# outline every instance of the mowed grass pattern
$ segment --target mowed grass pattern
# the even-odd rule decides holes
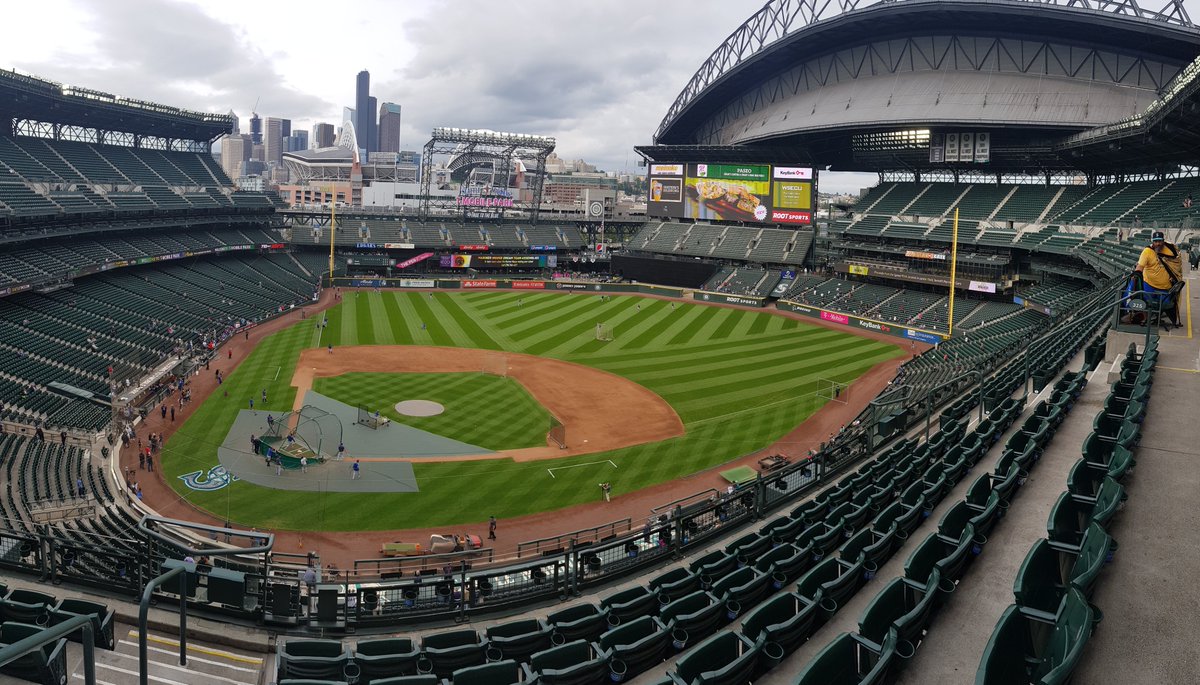
[[[695,473],[765,446],[799,424],[823,404],[816,394],[819,378],[848,383],[878,363],[905,354],[897,347],[762,312],[633,297],[514,292],[384,292],[345,292],[343,303],[327,311],[328,326],[319,329],[311,319],[267,338],[227,381],[220,392],[206,402],[167,444],[163,469],[177,492],[199,506],[242,525],[270,529],[313,530],[389,529],[484,522],[489,515],[508,518],[600,499],[599,482],[610,481],[616,495]],[[235,413],[267,388],[272,409],[291,406],[294,390],[288,386],[300,348],[329,345],[442,345],[504,350],[557,358],[600,368],[638,382],[663,396],[685,421],[685,436],[663,442],[571,458],[518,464],[506,459],[451,463],[414,463],[420,494],[381,494],[303,493],[271,490],[239,482],[211,493],[186,490],[176,476],[217,465],[215,449],[224,437]],[[595,325],[602,322],[614,327],[614,341],[595,341]],[[610,460],[619,468],[602,463],[559,471],[550,479],[546,468]]]
[[[546,435],[550,427],[551,415],[516,380],[479,373],[450,373],[428,374],[402,373],[348,373],[339,376],[314,379],[314,390],[349,405],[380,412],[394,421],[491,450],[514,449],[546,445]],[[401,415],[394,409],[397,402],[415,399],[432,401],[443,405],[445,412],[434,416],[420,417]]]

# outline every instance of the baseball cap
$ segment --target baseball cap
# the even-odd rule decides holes
[[[1164,241],[1165,239],[1164,233],[1161,231],[1153,231],[1151,241]]]

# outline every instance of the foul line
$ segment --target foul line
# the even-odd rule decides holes
[[[614,468],[618,468],[616,464],[611,460],[605,460],[603,461],[591,462],[587,463],[571,465],[570,466],[549,468],[546,469],[552,478],[556,478],[553,472],[555,470],[560,470],[573,468],[577,467],[608,463]]]

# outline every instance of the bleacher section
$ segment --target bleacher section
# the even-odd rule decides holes
[[[628,243],[629,250],[668,254],[673,254],[744,261],[760,264],[780,264],[799,265],[803,263],[812,245],[813,235],[812,230],[789,230],[774,228],[760,228],[699,223],[693,224],[664,222],[646,224]]]

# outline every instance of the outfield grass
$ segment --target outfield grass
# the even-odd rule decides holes
[[[545,446],[552,416],[516,380],[480,373],[348,373],[333,377],[316,378],[313,387],[317,392],[350,405],[377,411],[397,422],[491,450],[498,450]],[[426,417],[404,416],[394,410],[397,402],[415,399],[427,400],[442,404],[445,410],[442,414]]]
[[[348,293],[341,304],[327,311],[329,325],[322,332],[309,320],[267,337],[222,387],[230,395],[214,394],[167,442],[163,462],[164,473],[177,492],[202,508],[243,525],[269,529],[318,530],[392,529],[479,522],[491,515],[509,517],[551,510],[600,499],[599,481],[612,482],[614,495],[675,479],[728,461],[773,442],[819,408],[818,378],[848,383],[877,363],[905,354],[899,347],[761,312],[622,296],[608,298],[554,293],[490,292],[422,293],[389,291]],[[295,391],[289,384],[301,348],[326,345],[417,344],[495,349],[553,357],[600,368],[628,378],[658,393],[675,408],[685,425],[686,435],[659,443],[558,460],[518,464],[505,459],[465,462],[414,463],[420,494],[303,493],[272,490],[238,482],[215,492],[188,491],[177,476],[217,465],[216,450],[237,412],[267,388],[273,410],[291,408]],[[611,324],[616,338],[609,343],[593,339],[597,322]],[[545,468],[610,460],[619,466],[615,469],[604,463],[559,471],[550,479]]]

